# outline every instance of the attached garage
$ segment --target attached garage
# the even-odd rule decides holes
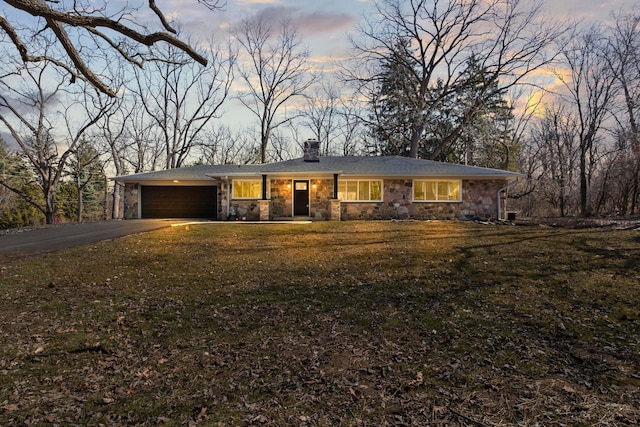
[[[142,185],[140,189],[141,218],[198,218],[217,219],[217,186],[162,186]]]

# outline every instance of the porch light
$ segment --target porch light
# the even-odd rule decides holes
[[[180,181],[176,179],[175,180],[174,178],[173,183],[177,183]]]

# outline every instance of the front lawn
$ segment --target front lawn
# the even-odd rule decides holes
[[[260,425],[264,426],[385,425],[638,425],[640,413],[640,230],[568,229],[533,226],[512,227],[454,222],[330,222],[306,224],[211,224],[174,227],[81,248],[0,264],[0,425]]]

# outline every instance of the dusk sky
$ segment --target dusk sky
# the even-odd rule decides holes
[[[344,55],[349,47],[347,35],[354,32],[355,27],[362,18],[375,12],[374,0],[325,0],[321,2],[316,0],[228,0],[224,11],[208,13],[205,8],[194,1],[175,0],[158,2],[159,6],[169,15],[178,20],[182,26],[193,32],[203,34],[227,28],[245,17],[261,13],[276,20],[286,15],[291,16],[299,27],[301,36],[309,46],[313,57],[336,56]],[[630,11],[633,6],[638,4],[637,0],[555,0],[544,2],[545,15],[561,20],[580,20],[584,22],[605,21],[611,18],[612,13],[622,10]],[[185,3],[191,3],[192,7],[185,7]]]
[[[350,55],[349,35],[357,36],[356,28],[365,16],[372,16],[376,13],[374,0],[227,0],[224,10],[212,12],[195,0],[157,0],[158,7],[186,33],[194,38],[204,40],[214,35],[218,39],[228,37],[228,29],[243,19],[258,14],[262,14],[277,23],[283,16],[289,16],[298,27],[303,44],[309,48],[310,58],[316,70],[329,71]],[[589,23],[594,22],[605,22],[611,19],[613,13],[624,11],[628,12],[640,5],[637,0],[551,0],[544,4],[544,15],[560,21]],[[146,0],[128,1],[130,5],[138,4],[143,15],[143,20],[147,18],[153,23],[150,29],[154,31],[161,30],[157,18],[151,13]],[[0,10],[8,19],[23,23],[30,16],[16,11],[2,2]],[[233,126],[235,121],[240,120],[247,126],[245,114],[225,114],[222,120]],[[118,5],[126,4],[123,0],[105,1],[108,13],[116,13],[119,9]],[[224,110],[228,112],[242,107],[237,99],[230,97],[225,105]],[[549,87],[554,85],[552,74],[547,73],[545,85]],[[526,3],[534,4],[534,0],[522,0]]]

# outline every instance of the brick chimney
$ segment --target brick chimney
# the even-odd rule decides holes
[[[307,139],[304,144],[304,158],[303,158],[305,162],[319,162],[320,152],[320,142],[316,140],[312,139]]]

